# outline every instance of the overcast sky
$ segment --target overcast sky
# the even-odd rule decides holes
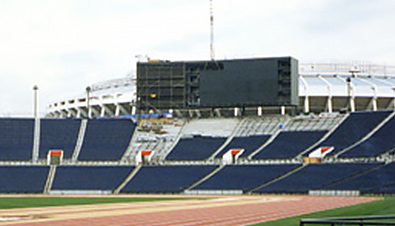
[[[45,114],[48,105],[56,101],[72,98],[82,94],[87,86],[101,81],[123,77],[131,73],[135,74],[136,55],[143,54],[155,59],[180,60],[208,60],[210,56],[209,46],[210,38],[209,0],[0,0],[0,116],[16,116],[20,115],[33,116],[33,85],[39,86],[39,99],[40,113]],[[366,61],[379,64],[395,65],[395,0],[213,0],[214,9],[215,51],[216,59],[225,59],[259,57],[293,56],[302,63],[319,62]]]

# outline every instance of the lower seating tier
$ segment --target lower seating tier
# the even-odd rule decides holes
[[[123,188],[121,192],[126,193],[178,193],[183,191],[207,175],[219,166],[213,165],[184,165],[182,166],[143,166],[127,185]]]
[[[306,194],[310,190],[320,190],[330,185],[339,181],[346,180],[350,177],[360,174],[370,169],[379,165],[378,163],[336,163],[332,164],[311,164],[307,165],[299,170],[275,182],[254,191],[254,192],[259,193],[302,193]]]
[[[240,190],[247,191],[263,184],[291,171],[301,165],[297,164],[277,164],[275,165],[230,165],[226,166],[207,180],[202,183],[193,189],[197,190]]]
[[[49,167],[45,166],[0,166],[0,193],[43,193],[49,170]]]
[[[52,187],[52,190],[115,190],[126,178],[131,172],[135,168],[132,166],[60,166],[57,167],[55,176]]]

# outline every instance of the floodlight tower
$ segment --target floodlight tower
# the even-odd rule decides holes
[[[210,0],[210,56],[211,60],[214,60],[215,57],[214,52],[214,22],[213,7],[212,0]]]

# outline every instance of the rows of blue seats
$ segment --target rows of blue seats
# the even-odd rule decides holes
[[[0,166],[0,193],[43,193],[45,185],[49,170],[49,166]]]
[[[0,121],[0,160],[7,161],[23,161],[30,160],[32,157],[33,144],[34,134],[34,120],[30,119],[2,118]]]
[[[330,146],[336,147],[331,154],[335,154],[347,147],[355,143],[365,136],[387,117],[388,117],[391,112],[389,111],[379,111],[375,112],[359,112],[351,113],[338,127],[335,131],[322,142],[315,147]]]
[[[395,117],[393,117],[377,131],[370,137],[356,146],[339,156],[342,157],[368,157],[377,156],[386,152],[393,150],[395,147],[395,141],[394,137],[395,131]]]
[[[308,193],[309,190],[320,190],[327,186],[339,181],[344,180],[348,178],[359,174],[363,172],[379,165],[380,164],[375,163],[370,164],[354,163],[337,163],[333,164],[310,164],[306,166],[284,178],[254,191],[258,193]]]
[[[253,136],[239,137],[233,137],[229,144],[220,151],[216,156],[217,158],[221,158],[225,153],[231,149],[244,149],[244,150],[243,154],[239,157],[243,157],[248,156],[251,154],[266,142],[270,137],[270,135],[251,135]]]
[[[198,181],[211,172],[218,166],[212,165],[203,165],[173,166],[167,165],[169,166],[143,166],[133,178],[122,190],[122,192],[127,193],[177,193],[181,192],[193,184]]]
[[[52,190],[113,190],[117,188],[125,179],[131,172],[135,168],[132,166],[59,166],[57,168],[52,187]]]
[[[200,136],[196,136],[192,138],[182,138],[173,149],[166,158],[168,160],[204,160],[210,157],[227,139],[223,137],[212,137]]]
[[[301,165],[295,164],[280,164],[276,165],[230,165],[226,166],[207,180],[200,184],[193,189],[197,190],[240,190],[247,191],[252,189],[276,178],[291,171]]]
[[[359,190],[362,194],[377,193],[395,193],[395,163],[393,162],[386,165],[381,165],[363,174],[357,176],[345,181],[329,186],[325,187],[325,189],[329,190]]]
[[[302,167],[298,164],[260,165],[231,165],[227,166],[193,189],[200,190],[239,190],[248,191],[295,170],[291,175],[252,191],[256,193],[306,193],[310,190],[360,190],[362,194],[379,193],[395,193],[395,163],[386,164],[372,163],[337,163],[333,164],[312,164]],[[215,170],[219,166],[213,165],[181,165],[179,166],[143,166],[127,185],[122,189],[122,193],[180,193]],[[114,190],[121,184],[134,169],[134,166],[58,166],[53,183],[52,190]],[[43,193],[49,170],[49,166],[0,166],[0,189],[0,193]]]
[[[119,160],[122,156],[128,146],[136,126],[134,122],[129,119],[107,119],[103,120],[89,120],[79,160]],[[34,119],[12,119],[4,118],[0,120],[0,160],[7,161],[27,161],[32,159],[33,144],[34,136]],[[75,119],[41,119],[40,131],[39,154],[39,158],[45,158],[49,150],[64,150],[64,158],[71,158],[78,138],[80,128],[81,120]]]
[[[255,159],[285,159],[294,157],[304,150],[308,148],[312,145],[319,141],[321,138],[327,131],[286,131],[280,133],[274,140],[263,149],[252,157]]]
[[[129,119],[93,119],[88,121],[88,122],[84,139],[78,159],[85,161],[104,161],[119,160],[122,156],[126,150],[130,142],[132,136],[136,127],[135,123]]]
[[[40,127],[39,158],[46,158],[47,154],[49,150],[63,150],[64,158],[71,158],[75,148],[77,141],[79,133],[80,128],[81,120],[77,119],[41,119],[40,122],[41,123]]]

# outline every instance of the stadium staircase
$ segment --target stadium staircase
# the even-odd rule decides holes
[[[84,119],[86,120],[81,120],[81,124],[79,134],[77,140],[76,146],[72,156],[72,162],[77,162],[81,149],[84,139],[87,126],[88,120]]]
[[[214,175],[225,167],[225,165],[219,165],[217,168],[207,175],[200,180],[196,182],[187,188],[186,188],[184,192],[188,193],[189,190],[191,190],[208,179]]]
[[[349,177],[342,178],[341,180],[335,181],[329,184],[327,184],[317,189],[318,190],[325,190],[331,187],[333,187],[344,182],[348,181],[366,174],[372,171],[378,170],[379,169],[383,167],[388,164],[378,164],[378,165],[369,169],[368,170],[359,172],[353,175],[347,176]]]
[[[372,130],[364,137],[357,142],[350,146],[335,154],[334,157],[337,158],[339,157],[348,151],[359,145],[370,138],[371,137],[386,124],[392,119],[395,118],[395,111],[388,116],[382,121]]]
[[[51,165],[49,170],[47,179],[45,185],[44,190],[44,194],[50,194],[50,193],[54,179],[56,172],[57,166],[55,165]]]
[[[209,161],[213,161],[216,156],[231,142],[235,135],[240,129],[243,123],[244,122],[242,121],[247,119],[243,119],[239,121],[237,125],[233,131],[224,143],[214,152],[213,153],[208,159]]]
[[[128,184],[139,171],[141,169],[142,165],[139,165],[135,167],[135,168],[122,183],[123,184],[121,184],[115,189],[113,193],[115,194],[119,194],[124,187]]]
[[[319,147],[318,145],[324,141],[330,136],[331,136],[336,129],[347,119],[348,115],[344,117],[343,116],[340,120],[336,120],[332,121],[335,122],[335,125],[331,128],[329,130],[323,137],[310,147],[303,151],[295,158],[300,159],[301,159],[309,153]]]
[[[279,135],[282,130],[279,125],[276,125],[275,130],[274,129],[273,133],[269,139],[261,146],[252,153],[247,157],[249,160],[253,159],[255,155],[256,155],[267,146],[274,140],[275,140],[278,135]],[[286,127],[291,120],[290,118],[287,118],[286,121],[283,122],[284,127]]]
[[[123,155],[121,159],[122,162],[130,162],[132,163],[135,156],[137,152],[135,149],[134,143],[135,144],[136,144],[139,137],[139,131],[136,130],[133,135],[128,146]]]
[[[305,165],[301,165],[301,166],[296,168],[291,171],[288,172],[288,173],[281,175],[283,176],[278,177],[275,179],[267,182],[263,184],[249,190],[250,191],[245,192],[246,194],[250,194],[254,193],[254,191],[258,190],[264,187],[276,182],[285,178],[301,170],[308,165],[306,163]]]

